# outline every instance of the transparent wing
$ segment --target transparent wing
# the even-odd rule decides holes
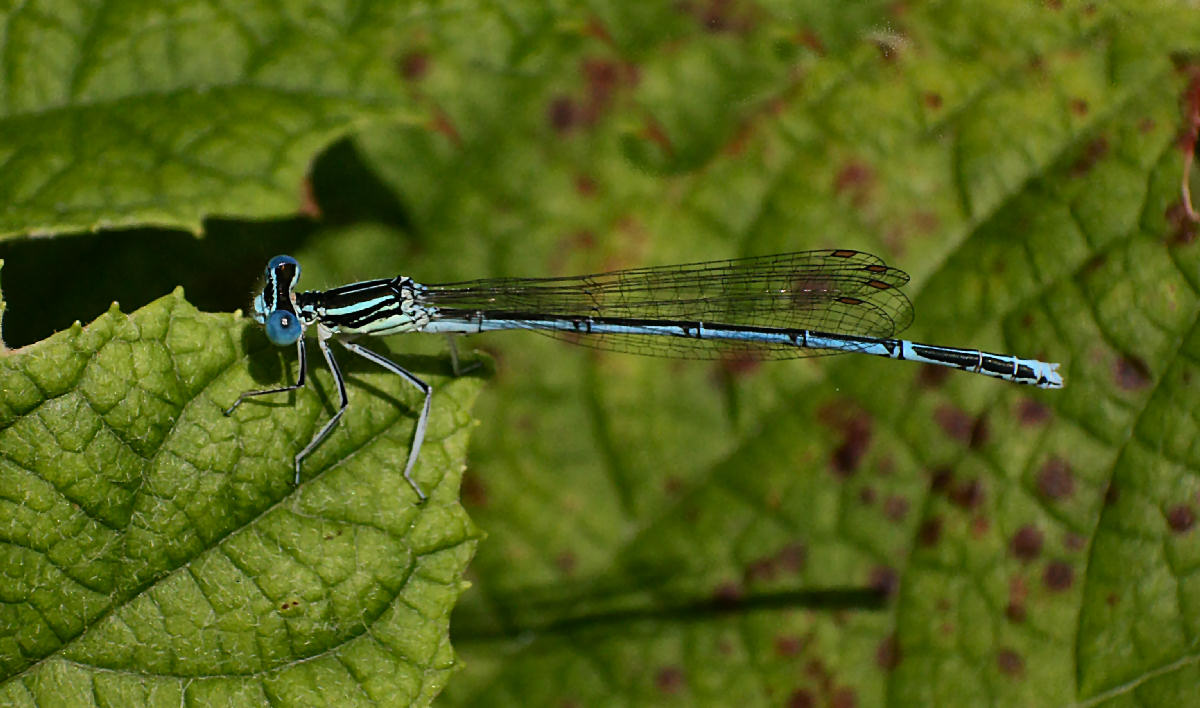
[[[519,319],[520,314],[569,318],[594,318],[702,322],[707,326],[726,325],[809,331],[885,339],[906,328],[912,321],[912,306],[900,288],[908,282],[907,274],[872,255],[850,250],[823,250],[678,265],[642,268],[570,277],[487,279],[425,286],[420,303],[434,307],[446,316],[463,317],[478,315]],[[541,329],[532,324],[529,328],[585,346],[639,354],[706,359],[745,355],[760,358],[790,358],[835,353],[786,345],[736,340],[717,340],[615,333],[580,334]]]

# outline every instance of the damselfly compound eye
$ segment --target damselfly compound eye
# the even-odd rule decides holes
[[[275,310],[266,319],[265,328],[267,337],[272,343],[278,346],[284,346],[294,344],[302,334],[303,328],[298,317],[294,313],[282,310]]]
[[[266,273],[269,277],[280,265],[290,265],[296,267],[297,273],[299,270],[299,265],[296,259],[287,255],[279,255],[272,258],[269,262],[265,270]]]

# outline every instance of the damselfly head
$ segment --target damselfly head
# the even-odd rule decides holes
[[[268,288],[274,283],[281,288],[288,294],[295,285],[300,275],[300,266],[297,260],[287,255],[277,255],[270,260],[265,270]]]
[[[283,346],[295,343],[303,333],[304,324],[295,311],[293,288],[299,280],[300,267],[296,259],[286,255],[279,255],[270,260],[265,270],[265,281],[262,292],[255,297],[253,305],[254,309],[254,319],[265,326],[267,337],[274,345]]]

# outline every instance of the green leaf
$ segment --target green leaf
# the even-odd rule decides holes
[[[456,610],[452,638],[469,666],[445,693],[445,704],[1043,705],[1121,703],[1172,705],[1190,701],[1200,663],[1198,430],[1200,250],[1177,218],[1182,157],[1176,142],[1190,63],[1200,54],[1200,18],[1188,4],[962,2],[857,5],[756,3],[590,4],[586,9],[473,5],[468,11],[411,26],[424,103],[441,116],[438,130],[368,131],[357,140],[363,155],[409,204],[420,249],[377,259],[424,282],[492,275],[544,275],[811,248],[844,247],[874,251],[912,272],[916,339],[1063,361],[1067,388],[1045,393],[970,376],[857,356],[769,365],[665,362],[575,350],[526,333],[477,339],[498,357],[498,377],[483,401],[464,491],[473,516],[490,534],[471,570],[476,587]]]
[[[413,116],[399,90],[389,38],[408,10],[393,3],[335,2],[305,8],[258,2],[229,6],[197,0],[166,4],[126,0],[98,3],[64,0],[47,7],[16,6],[4,12],[5,70],[0,86],[0,236],[146,225],[186,228],[199,234],[203,218],[220,214],[264,218],[297,213],[305,203],[304,173],[314,153],[354,128],[379,119]]]
[[[6,306],[2,289],[0,289],[0,353],[6,349],[3,339],[3,319]],[[0,261],[0,270],[2,270],[4,262],[1,258]]]
[[[336,431],[305,461],[301,487],[292,488],[292,457],[330,413],[331,379],[321,371],[309,387],[294,394],[247,402],[228,417],[222,413],[242,391],[275,385],[294,376],[295,356],[269,346],[256,323],[236,316],[197,312],[178,291],[126,316],[114,308],[87,327],[76,325],[42,342],[0,356],[0,573],[4,577],[0,615],[0,704],[19,705],[263,704],[430,703],[456,665],[447,635],[449,612],[463,588],[462,573],[474,550],[477,532],[457,501],[470,408],[479,387],[474,379],[448,377],[428,360],[398,359],[434,383],[435,409],[415,475],[431,498],[420,506],[402,476],[420,395],[397,377],[346,361],[353,403]]]

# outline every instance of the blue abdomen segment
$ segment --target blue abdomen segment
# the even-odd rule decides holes
[[[1064,384],[1055,364],[974,350],[929,345],[900,339],[882,339],[811,331],[698,322],[642,320],[629,318],[552,316],[510,312],[468,312],[443,310],[432,310],[433,320],[421,329],[426,332],[469,333],[514,329],[536,330],[569,337],[579,335],[577,343],[618,351],[678,357],[710,358],[724,350],[763,354],[763,358],[788,358],[845,353],[858,353],[949,367],[1023,384],[1059,389]],[[695,340],[684,346],[671,346],[671,340]]]

